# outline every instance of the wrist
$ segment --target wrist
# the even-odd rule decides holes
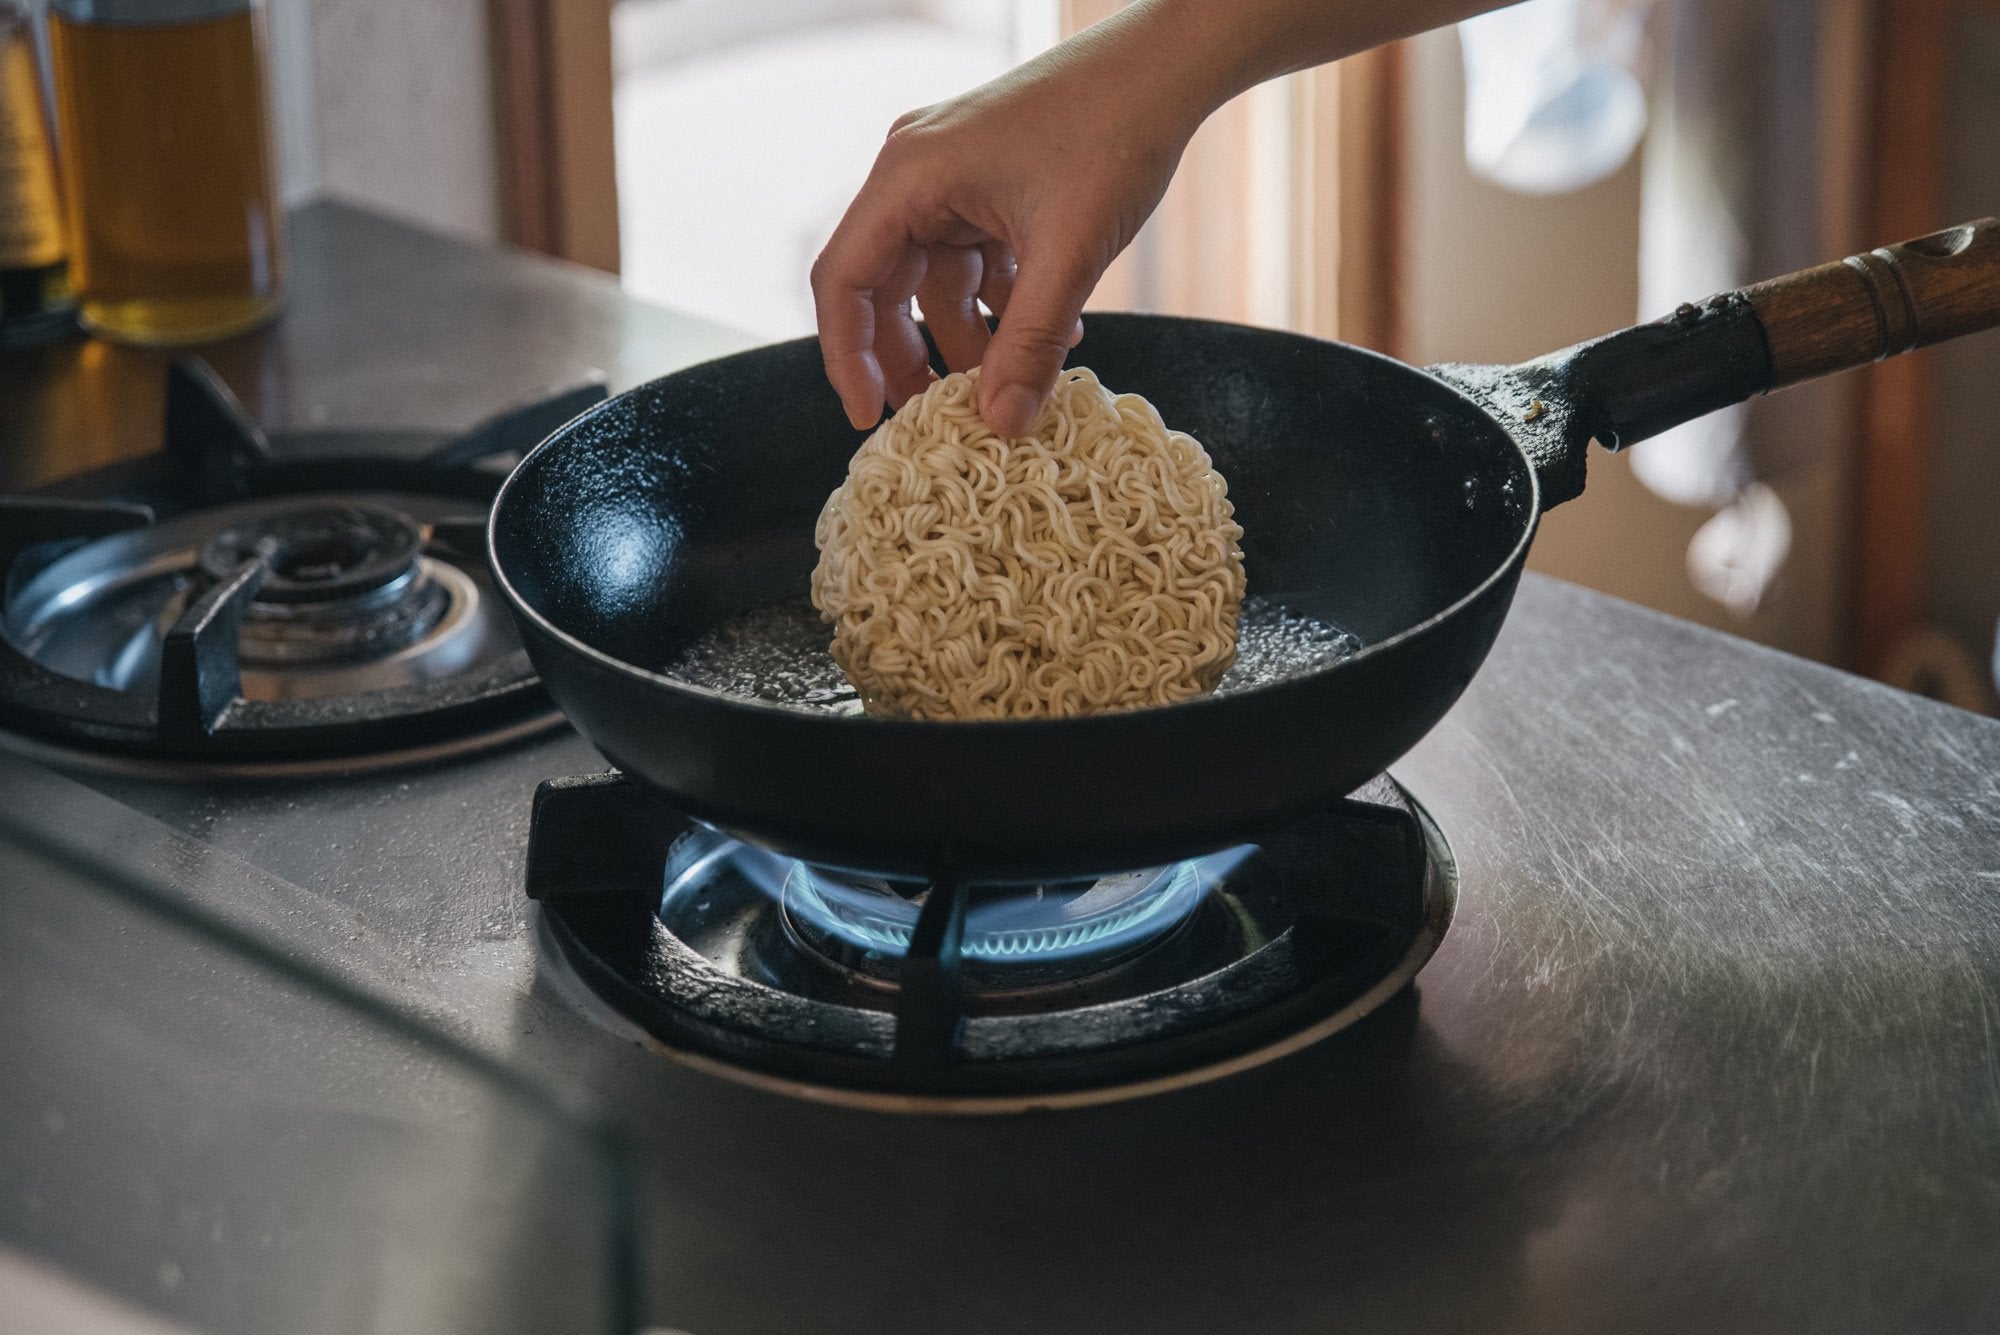
[[[1136,0],[1074,36],[1043,58],[1089,71],[1088,78],[1119,90],[1120,116],[1183,142],[1221,105],[1263,78],[1253,72],[1262,62],[1262,46],[1231,19],[1232,5],[1201,0]]]

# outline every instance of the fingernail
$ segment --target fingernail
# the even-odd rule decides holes
[[[1040,407],[1039,397],[1028,388],[1018,385],[1007,385],[996,391],[987,411],[988,426],[997,434],[1011,438],[1027,434]]]

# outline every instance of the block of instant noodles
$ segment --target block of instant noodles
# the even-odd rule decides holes
[[[818,519],[812,601],[835,630],[831,652],[872,713],[928,720],[1060,716],[1173,702],[1211,690],[1233,660],[1244,581],[1240,536],[1224,481],[1194,438],[1168,428],[1145,398],[1111,393],[1088,368],[1067,369],[1028,435],[1008,440],[991,433],[976,410],[977,371],[947,375],[884,422],[861,447]]]

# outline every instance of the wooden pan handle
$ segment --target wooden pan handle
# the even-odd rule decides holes
[[[1987,218],[1754,285],[1743,290],[1766,331],[1772,364],[1772,389],[1873,362],[1964,334],[2000,325],[2000,220]]]

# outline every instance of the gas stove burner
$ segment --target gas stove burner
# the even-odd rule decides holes
[[[1111,1101],[1219,1077],[1319,1041],[1370,1013],[1410,981],[1440,942],[1456,899],[1456,868],[1442,834],[1408,795],[1385,779],[1256,842],[1166,867],[1057,885],[920,885],[810,867],[691,820],[616,774],[546,782],[536,795],[526,886],[553,946],[618,1024],[634,1023],[668,1054],[729,1078],[806,1097],[895,1110],[994,1111]]]
[[[202,545],[198,566],[214,583],[224,582],[249,561],[262,559],[269,568],[247,607],[240,631],[239,654],[244,665],[322,664],[376,659],[411,645],[430,633],[453,604],[452,589],[439,564],[422,557],[423,537],[415,520],[380,505],[315,503],[276,510],[222,531]],[[478,595],[470,590],[460,592],[459,603]]]
[[[964,983],[976,991],[1006,991],[1077,984],[1107,972],[1172,935],[1198,907],[1215,872],[1232,861],[1234,850],[1217,858],[1068,883],[982,887],[969,897],[959,946]],[[911,945],[924,904],[934,891],[925,885],[859,877],[794,861],[788,869],[779,898],[786,928],[810,955],[863,978],[894,985]],[[670,882],[666,900],[675,899],[676,887]]]
[[[238,638],[238,655],[246,668],[273,668],[284,686],[284,669],[329,664],[369,664],[432,637],[447,614],[454,612],[454,633],[465,629],[479,594],[456,569],[423,557],[424,537],[416,520],[382,506],[319,503],[272,511],[222,531],[202,545],[200,568],[210,581],[220,585],[254,559],[269,568],[246,610]],[[451,662],[404,663],[403,679],[423,679],[463,665],[470,651],[447,655]],[[295,693],[343,693],[321,673],[318,681],[290,681]],[[345,689],[376,689],[394,683],[394,674],[371,681],[359,678]],[[438,636],[425,660],[434,660],[449,636]],[[246,682],[246,697],[257,699]]]
[[[1242,856],[1240,849],[1155,869],[1069,882],[969,887],[959,947],[960,975],[967,989],[983,999],[1012,994],[1088,989],[1141,954],[1169,940],[1195,914],[1211,884]],[[775,909],[783,931],[762,942],[761,972],[772,979],[818,969],[830,979],[894,988],[934,890],[922,883],[863,876],[785,858],[697,823],[669,848],[658,916],[669,932],[686,941],[705,934],[716,888],[723,883],[746,884],[762,897],[761,909]],[[792,986],[822,991],[827,983],[794,978]]]
[[[367,499],[328,494],[306,506],[253,500],[211,507],[88,543],[57,559],[17,589],[0,624],[14,648],[43,670],[133,699],[156,699],[174,684],[176,628],[226,607],[236,618],[232,643],[220,632],[207,670],[225,676],[232,647],[239,702],[324,701],[366,708],[386,691],[418,691],[402,704],[421,709],[427,682],[447,690],[458,676],[495,667],[521,654],[518,638],[482,567],[440,544],[429,554],[424,535],[455,522],[477,524],[477,511],[421,494],[378,493]],[[364,540],[387,534],[389,553],[364,551]]]
[[[443,442],[388,433],[398,453],[370,453],[360,433],[331,435],[332,452],[308,453],[317,436],[289,437],[281,459],[213,374],[198,363],[176,363],[169,374],[165,448],[144,472],[125,467],[71,482],[72,495],[0,496],[0,728],[0,738],[62,763],[202,762],[213,769],[392,763],[506,740],[558,722],[492,584],[484,559],[485,516],[502,474],[481,464],[523,449],[605,394],[600,384],[553,395]]]
[[[256,603],[287,605],[372,602],[376,597],[402,590],[419,576],[418,563],[423,541],[417,523],[396,511],[372,505],[312,503],[277,509],[224,530],[204,544],[199,557],[201,569],[217,582],[226,579],[253,557],[264,554],[271,568],[257,591]]]

